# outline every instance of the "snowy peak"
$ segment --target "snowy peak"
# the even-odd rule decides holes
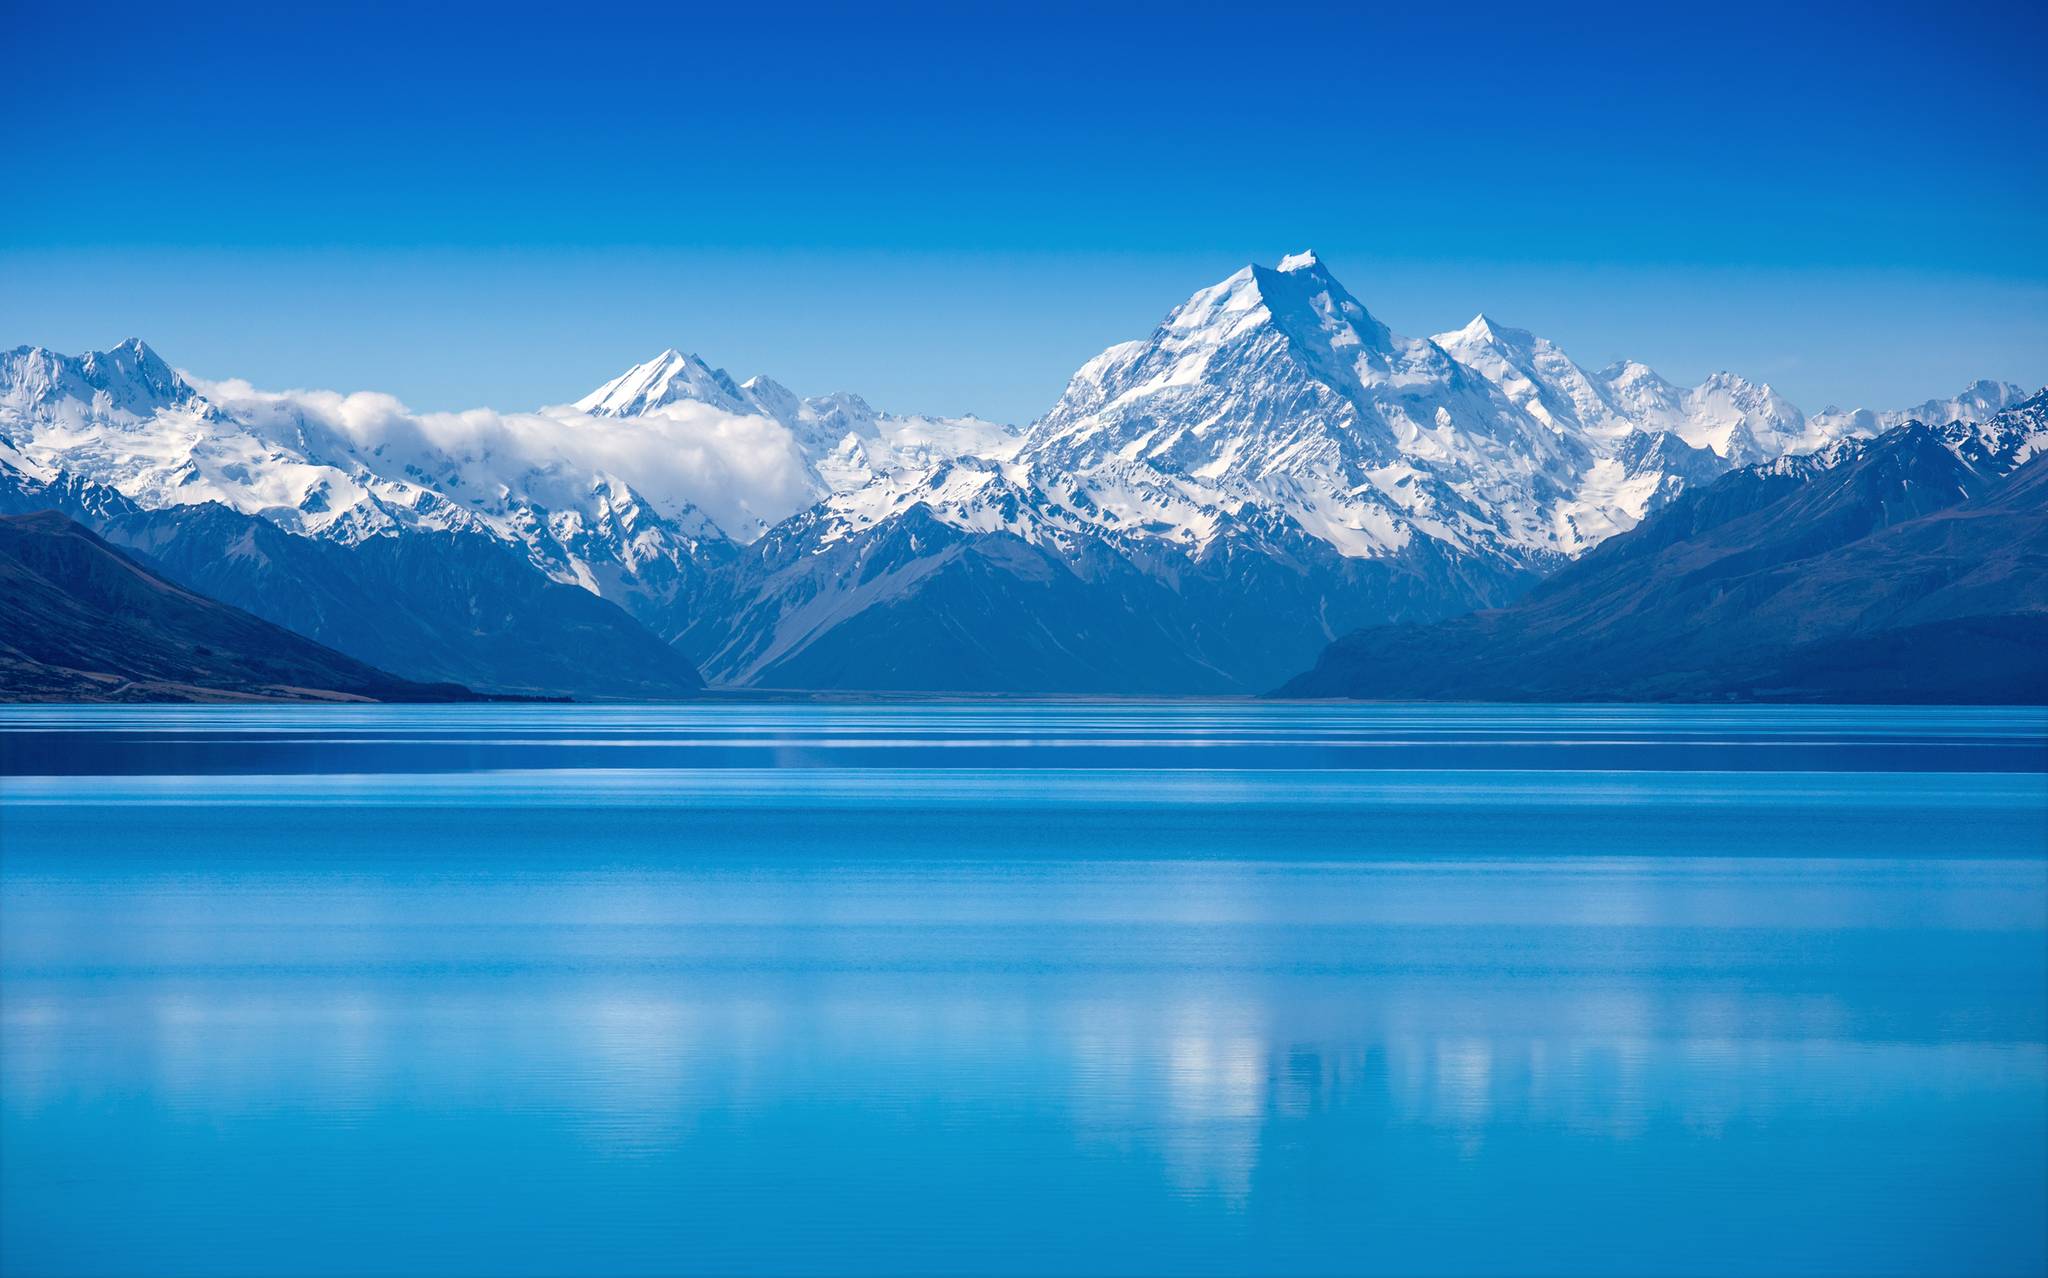
[[[1558,433],[1584,432],[1604,438],[1627,434],[1637,426],[1617,405],[1601,379],[1576,364],[1557,345],[1526,330],[1507,326],[1482,313],[1461,329],[1436,335],[1432,340],[1453,358],[1499,388],[1509,400],[1538,421]]]
[[[1754,383],[1731,372],[1717,371],[1693,389],[1682,390],[1636,361],[1622,361],[1601,370],[1598,377],[1611,403],[1640,430],[1672,432],[1692,447],[1710,451],[1731,465],[1749,465],[1792,451],[1811,451],[1826,439],[1809,428],[1805,415],[1767,384]]]
[[[1429,340],[1463,365],[1476,368],[1476,360],[1491,355],[1527,371],[1538,358],[1553,356],[1562,358],[1562,352],[1552,343],[1527,330],[1513,327],[1482,313],[1461,328],[1433,335]],[[1592,375],[1578,369],[1578,376],[1591,382]]]
[[[696,356],[671,349],[629,371],[576,403],[577,410],[597,416],[630,417],[657,415],[679,404],[697,403],[727,414],[767,418],[788,430],[804,462],[815,498],[852,490],[886,477],[971,453],[986,459],[1006,459],[1016,451],[1017,437],[1013,428],[973,418],[902,416],[879,411],[858,394],[843,391],[804,398],[764,374],[740,383]]]
[[[880,414],[858,395],[842,392],[803,398],[767,375],[757,375],[740,384],[724,370],[710,365],[697,356],[672,350],[639,365],[575,403],[576,409],[594,415],[623,417],[644,416],[681,403],[699,403],[726,413],[767,417],[792,430],[807,445],[834,445],[848,432],[873,434]]]
[[[1188,532],[1184,512],[1250,508],[1279,515],[1349,554],[1392,553],[1422,537],[1461,553],[1494,553],[1512,558],[1577,553],[1636,522],[1683,488],[1733,467],[1819,448],[1841,432],[1809,419],[1768,385],[1722,371],[1689,388],[1674,385],[1644,364],[1627,360],[1590,373],[1555,343],[1482,312],[1461,328],[1424,340],[1396,335],[1338,282],[1317,254],[1292,253],[1275,267],[1249,265],[1177,306],[1150,337],[1112,347],[1079,369],[1054,408],[1032,427],[1017,458],[1049,488],[1072,482],[1129,506],[1121,526]],[[1356,540],[1332,529],[1374,530]]]
[[[1279,269],[1251,265],[1189,298],[1147,339],[1114,347],[1079,370],[1059,403],[1031,429],[1019,458],[1046,485],[1076,484],[1097,495],[1074,508],[1118,513],[1116,528],[1199,547],[1232,525],[1218,514],[1243,510],[1276,517],[1353,557],[1397,554],[1420,534],[1464,552],[1521,554],[1548,542],[1546,509],[1559,497],[1556,476],[1576,469],[1575,446],[1516,409],[1490,381],[1467,370],[1434,342],[1397,335],[1370,313],[1312,254],[1295,254]]]
[[[108,351],[88,353],[80,361],[81,373],[87,383],[116,401],[122,407],[137,410],[181,402],[194,394],[192,388],[141,339],[131,337]]]
[[[1390,351],[1395,341],[1389,331],[1351,295],[1313,254],[1303,253],[1284,258],[1285,269],[1248,265],[1217,284],[1201,290],[1170,312],[1151,341],[1185,351],[1226,348],[1270,331],[1294,340],[1306,358],[1329,363],[1333,352]],[[1184,367],[1177,376],[1193,372]]]
[[[1400,341],[1342,286],[1314,254],[1302,254],[1284,259],[1281,268],[1270,270],[1256,266],[1249,268],[1273,321],[1291,336],[1314,347],[1337,351],[1359,350],[1390,353]]]
[[[1792,451],[1808,451],[1805,415],[1783,398],[1768,384],[1758,384],[1726,371],[1713,373],[1687,396],[1688,422],[1677,432],[1695,447],[1706,447],[1735,464],[1749,464]]]
[[[2002,475],[2048,452],[2048,388],[2031,394],[2016,393],[2007,408],[1979,417],[1954,416],[1940,426],[1917,416],[1910,420],[1921,421],[1957,455],[1972,466]],[[1943,407],[1952,407],[1957,401],[1938,401]],[[1979,382],[1973,390],[1988,384]]]
[[[2030,399],[2029,391],[2014,383],[1979,379],[1953,400],[1941,402],[1939,407],[1956,409],[1959,415],[1969,412],[1980,412],[1988,416],[2019,405]],[[2030,398],[2038,400],[2038,392]]]
[[[1933,426],[1953,422],[1982,422],[2023,404],[2032,404],[2038,413],[2039,392],[2031,393],[2017,384],[1984,379],[1973,383],[1958,396],[1945,400],[1930,400],[1906,410],[1904,414]]]
[[[754,478],[704,447],[700,425],[657,415],[596,432],[549,414],[411,414],[389,396],[309,392],[265,393],[239,383],[220,383],[203,398],[145,345],[132,341],[110,350],[74,357],[23,348],[0,356],[0,462],[39,476],[71,475],[110,488],[147,510],[218,503],[292,533],[347,545],[416,534],[487,537],[519,550],[540,573],[623,602],[666,591],[692,572],[690,557],[727,538],[694,498],[750,509],[722,480]],[[786,447],[762,486],[786,513],[808,498]]]
[[[1628,406],[1640,405],[1645,409],[1676,403],[1681,393],[1675,386],[1646,365],[1634,360],[1615,361],[1598,371],[1598,379]]]
[[[609,382],[575,403],[577,410],[599,416],[630,417],[651,415],[666,407],[683,402],[703,403],[732,414],[751,415],[760,409],[725,370],[712,367],[696,356],[670,348]]]
[[[1837,436],[1878,434],[1912,420],[1937,427],[1955,422],[1980,423],[2027,400],[2029,392],[2016,384],[1985,379],[1973,383],[1957,396],[1947,399],[1931,399],[1908,408],[1894,410],[1842,409],[1831,405],[1813,418],[1814,423]]]
[[[0,402],[19,412],[105,422],[138,421],[170,407],[203,404],[192,387],[139,338],[130,338],[110,349],[72,357],[38,347],[22,346],[0,355]]]
[[[800,411],[802,400],[786,387],[765,375],[756,375],[740,385],[747,398],[769,417],[787,426],[795,421]]]
[[[1537,340],[1530,331],[1505,326],[1482,312],[1460,329],[1437,335],[1432,339],[1448,349],[1454,346],[1493,346],[1511,350],[1521,350],[1531,348]]]

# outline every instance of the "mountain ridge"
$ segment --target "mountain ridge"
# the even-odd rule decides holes
[[[372,560],[428,534],[444,545],[499,545],[539,576],[616,606],[726,685],[916,687],[948,668],[972,691],[1097,690],[1119,669],[1170,691],[1258,691],[1302,669],[1335,637],[1381,621],[1431,621],[1499,605],[1727,470],[1875,433],[1885,413],[1803,414],[1767,386],[1722,373],[1684,389],[1629,361],[1590,372],[1554,343],[1487,315],[1434,338],[1401,337],[1349,293],[1315,253],[1296,253],[1197,290],[1149,333],[1085,362],[1047,413],[1026,426],[881,412],[852,392],[802,397],[763,374],[742,380],[673,347],[567,405],[531,413],[411,414],[389,396],[283,392],[182,378],[136,341],[98,359],[17,349],[0,368],[0,458],[33,485],[87,479],[155,513],[195,509],[207,502]],[[1948,403],[1976,415],[2012,397],[2004,383],[1978,383]],[[1039,601],[1028,611],[988,603],[1006,589]],[[955,650],[985,653],[968,674]]]
[[[0,687],[11,700],[469,701],[479,699],[460,685],[411,682],[366,665],[250,614],[185,589],[159,576],[62,513],[47,511],[0,517]]]
[[[1841,441],[1820,453],[1744,468],[1686,494],[1638,529],[1615,538],[1541,584],[1510,608],[1425,625],[1370,628],[1344,637],[1275,695],[1433,700],[2040,700],[2048,693],[2048,549],[2048,391],[1983,423],[1905,424],[1873,439]]]
[[[351,543],[305,537],[218,503],[147,509],[111,488],[69,475],[46,481],[23,473],[0,457],[0,514],[63,513],[178,586],[245,611],[356,659],[419,682],[458,682],[494,695],[664,699],[696,695],[703,685],[693,665],[608,602],[534,572],[520,555],[496,540],[468,533],[422,534]]]

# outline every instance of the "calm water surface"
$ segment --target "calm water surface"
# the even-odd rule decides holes
[[[2038,1273],[2048,1266],[2048,719],[2040,711],[904,705],[0,710],[0,1270],[8,1274],[1294,1273]]]

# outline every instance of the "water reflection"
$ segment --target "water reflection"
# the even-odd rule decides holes
[[[0,1271],[29,1273],[1322,1272],[2024,1272],[2048,1265],[2048,794],[2021,716],[1930,712],[1614,714],[1360,712],[1325,724],[1351,743],[1325,744],[1297,710],[1082,707],[982,710],[903,711],[729,710],[705,724],[673,711],[358,713],[314,729],[274,713],[0,716],[0,736],[67,737],[62,769],[0,776]],[[243,746],[207,744],[214,729],[236,741],[315,735],[356,769],[347,777],[132,770],[170,756],[232,761]],[[1570,763],[1664,731],[1653,755],[1725,761],[1728,742],[1796,738],[1778,767],[1579,770]],[[702,735],[794,743],[807,771],[674,767]],[[443,759],[544,750],[550,766],[508,773],[416,770],[445,740],[499,734]],[[1131,769],[1044,766],[1090,737],[1171,742]],[[817,765],[882,751],[970,758],[966,767]],[[1199,752],[1206,732],[1227,768],[1194,772],[1161,753]],[[1928,757],[1925,771],[1872,770],[1903,751]],[[1549,762],[1533,771],[1495,767],[1504,749]],[[1950,749],[2013,766],[1959,770]],[[650,767],[620,770],[617,749],[648,750]],[[84,772],[105,729],[107,776]],[[990,749],[1037,761],[985,767]]]

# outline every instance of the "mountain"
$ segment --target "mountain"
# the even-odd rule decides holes
[[[147,509],[115,489],[71,476],[29,474],[0,456],[0,513],[62,511],[183,588],[228,603],[362,661],[423,682],[450,681],[502,694],[655,699],[694,695],[702,686],[694,665],[618,609],[581,588],[554,581],[533,570],[525,557],[498,540],[471,532],[393,534],[350,542],[302,536],[215,502]]]
[[[1152,332],[1088,360],[1043,417],[1021,429],[973,418],[885,413],[850,391],[803,397],[765,375],[739,380],[695,355],[670,348],[570,404],[527,412],[414,413],[386,395],[257,389],[179,376],[139,342],[76,358],[24,346],[0,358],[0,488],[13,505],[89,485],[134,507],[91,526],[152,556],[171,575],[389,669],[492,688],[620,696],[669,696],[684,680],[646,651],[650,635],[720,686],[1024,692],[1244,692],[1269,687],[1305,667],[1336,636],[1386,622],[1428,622],[1509,604],[1540,580],[1728,471],[1877,433],[1886,414],[1803,414],[1769,387],[1723,373],[1683,388],[1630,361],[1591,371],[1550,341],[1487,316],[1431,339],[1401,336],[1365,308],[1312,252],[1237,271],[1174,308]],[[2007,390],[1986,382],[1958,397],[1956,420],[1975,420]]]
[[[696,356],[670,349],[624,373],[576,402],[576,410],[598,417],[635,418],[660,415],[683,407],[708,407],[724,413],[765,418],[788,430],[804,461],[814,497],[857,489],[884,477],[933,466],[964,455],[998,460],[1015,452],[1017,433],[1012,427],[970,416],[940,417],[883,413],[851,391],[802,398],[769,377],[758,375],[741,383]]]
[[[0,355],[0,511],[64,510],[189,588],[232,603],[364,661],[417,680],[454,682],[502,693],[646,698],[690,695],[703,686],[694,666],[597,594],[608,585],[620,599],[654,599],[668,609],[716,564],[725,538],[686,502],[659,511],[615,474],[570,472],[565,460],[504,455],[508,435],[477,428],[437,441],[378,397],[310,399],[242,394],[229,408],[213,402],[136,339],[75,358],[25,346]]]
[[[190,405],[197,397],[192,387],[140,339],[130,338],[110,350],[70,358],[44,349],[22,346],[0,354],[0,413],[18,419],[42,413],[74,429],[99,424],[132,424],[146,421],[165,410]],[[219,418],[200,411],[199,415],[218,422]]]
[[[19,470],[72,474],[116,489],[147,508],[218,503],[302,535],[349,544],[413,533],[473,534],[517,548],[544,576],[594,592],[640,590],[661,596],[664,606],[701,573],[707,549],[727,539],[706,511],[680,495],[668,459],[701,445],[699,424],[668,417],[594,434],[572,418],[487,413],[416,416],[385,395],[267,394],[230,382],[205,395],[134,338],[112,350],[73,357],[25,346],[0,355],[0,444]],[[775,431],[785,452],[789,494],[773,508],[778,517],[807,500],[793,448]]]
[[[1249,268],[1177,309],[1150,340],[1116,348],[1081,369],[1056,407],[997,456],[961,455],[926,466],[893,466],[832,494],[742,552],[726,599],[678,634],[713,680],[806,685],[1060,691],[1227,691],[1251,689],[1301,663],[1341,627],[1387,616],[1439,616],[1511,597],[1554,555],[1531,513],[1548,494],[1542,470],[1516,462],[1533,453],[1567,470],[1563,446],[1430,343],[1395,338],[1331,283],[1314,259],[1291,260],[1286,271]],[[1403,465],[1411,407],[1433,422],[1432,392],[1484,434],[1435,429],[1419,447],[1432,466]],[[1475,473],[1516,475],[1539,496],[1482,501]],[[1365,340],[1370,354],[1347,366],[1339,351]]]
[[[1845,410],[1830,406],[1811,419],[1827,433],[1836,436],[1864,436],[1877,434],[1914,421],[1926,423],[1982,422],[2028,398],[2025,389],[2013,383],[1979,379],[1955,398],[1932,399],[1907,409],[1883,411],[1865,409]]]
[[[677,642],[721,681],[763,687],[1134,694],[1220,689],[1229,685],[1193,653],[1179,602],[1168,588],[1112,552],[1091,542],[1060,550],[999,529],[962,529],[917,502],[865,529],[843,536],[830,507],[790,520],[747,551],[723,586],[729,593],[701,613],[709,620],[682,633]],[[977,463],[963,458],[956,469],[987,478]]]
[[[712,368],[696,356],[669,348],[653,359],[634,367],[576,402],[575,407],[583,413],[613,417],[640,417],[679,403],[702,403],[740,414],[763,411],[724,370]]]
[[[1486,319],[1435,340],[1401,337],[1367,311],[1312,252],[1241,270],[1178,306],[1149,337],[1113,347],[1079,369],[1058,402],[1009,449],[869,472],[744,549],[695,621],[669,629],[717,683],[1061,691],[1248,691],[1279,681],[1347,629],[1393,619],[1430,620],[1509,601],[1547,572],[1732,464],[1730,455],[1812,439],[1801,418],[1768,390],[1725,378],[1650,412],[1546,342]]]
[[[1978,423],[1957,420],[1937,429],[1911,422],[1870,440],[1840,441],[1817,453],[1746,468],[1686,494],[1632,532],[1614,538],[1545,582],[1514,606],[1430,625],[1377,627],[1344,637],[1279,695],[1464,700],[2048,701],[2048,439],[2048,391]]]
[[[1807,420],[1804,414],[1766,385],[1758,385],[1729,372],[1716,372],[1697,387],[1680,390],[1640,363],[1625,361],[1605,367],[1598,376],[1610,399],[1642,430],[1673,434],[1694,448],[1709,451],[1730,465],[1752,464],[1790,452],[1808,452],[1825,444],[1834,436]]]
[[[86,701],[348,700],[447,701],[474,699],[467,690],[451,684],[429,685],[402,680],[236,609],[179,587],[123,554],[71,519],[54,512],[0,518],[0,699]]]
[[[1199,545],[1214,535],[1218,514],[1252,507],[1280,515],[1349,556],[1396,555],[1421,536],[1515,565],[1556,548],[1544,518],[1562,495],[1558,481],[1582,462],[1580,444],[1521,413],[1492,383],[1464,368],[1433,342],[1396,336],[1342,288],[1313,254],[1298,254],[1273,269],[1248,267],[1179,306],[1149,339],[1112,348],[1079,370],[1054,408],[1027,432],[1020,459],[1052,484],[1070,479],[1090,500],[1076,511],[1098,527]]]

